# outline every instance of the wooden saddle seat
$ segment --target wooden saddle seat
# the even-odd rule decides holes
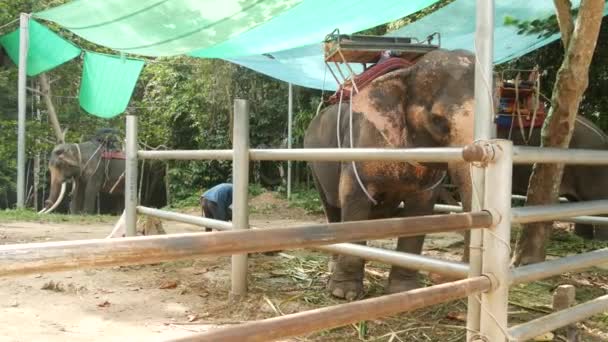
[[[530,70],[506,70],[496,75],[497,86],[496,89],[496,115],[495,122],[499,127],[512,128],[532,128],[541,127],[546,117],[546,111],[545,104],[540,97],[540,74],[537,68]],[[505,75],[514,75],[514,77],[509,78]],[[527,74],[527,79],[521,77]]]
[[[343,35],[336,29],[326,37],[324,44],[325,60],[327,68],[339,85],[338,90],[328,99],[328,103],[336,103],[341,99],[345,101],[349,100],[352,94],[356,93],[377,78],[392,71],[409,67],[425,54],[440,47],[440,38],[439,33],[434,33],[422,41],[415,38],[357,35]],[[354,72],[349,63],[359,63],[363,65],[363,71],[359,74]],[[333,63],[340,77],[330,68],[329,63]],[[348,72],[346,76],[339,65],[344,65]]]

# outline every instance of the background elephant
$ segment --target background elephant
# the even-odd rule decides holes
[[[257,161],[257,177],[262,186],[269,188],[272,188],[280,185],[283,183],[284,175],[283,167],[282,163],[274,161]],[[258,149],[268,149],[272,147],[265,144],[261,144],[256,147]],[[282,145],[278,148],[285,148],[287,147]]]
[[[574,165],[566,165],[560,188],[560,195],[571,201],[584,201],[604,199],[608,199],[608,167],[602,166]],[[608,136],[598,127],[586,118],[580,116],[576,119],[574,131],[569,148],[608,150]],[[450,178],[458,190],[465,211],[470,211],[471,189],[469,164],[459,164],[450,165]],[[513,167],[512,194],[526,195],[528,184],[532,169],[532,165],[519,165]],[[511,138],[515,145],[540,146],[541,128],[533,128],[529,141],[525,141],[518,129],[514,129]],[[594,237],[594,226],[577,224],[576,229],[577,234],[589,238]],[[497,137],[501,139],[509,139],[509,127],[497,127]],[[473,143],[473,136],[468,132],[458,133],[463,135],[462,140],[468,143]]]
[[[604,166],[570,165],[566,165],[559,194],[571,201],[584,201],[604,199],[608,199],[608,167]],[[589,149],[608,150],[608,136],[598,127],[586,118],[579,116],[576,120],[574,132],[569,146],[570,148]],[[532,165],[516,165],[513,170],[513,194],[526,195],[528,183],[532,169]],[[576,224],[576,231],[578,235],[589,238],[594,237],[594,229],[592,225],[584,225]],[[534,128],[528,146],[540,146],[540,128]],[[526,145],[521,133],[515,132],[511,134],[515,145]],[[508,138],[509,128],[499,127],[497,132],[499,138]]]
[[[327,107],[313,119],[305,135],[304,144],[305,148],[366,147],[389,147],[396,148],[430,146],[458,146],[463,145],[461,132],[472,130],[474,65],[473,55],[464,51],[452,51],[436,50],[423,56],[412,67],[391,72],[375,80],[352,98],[352,117],[349,104],[343,103],[339,112],[337,104]],[[437,164],[425,165],[417,163],[379,162],[312,162],[311,166],[315,185],[318,190],[329,222],[361,220],[391,217],[431,214],[438,190],[438,186],[446,172]],[[334,296],[351,300],[361,296],[363,289],[364,260],[350,256],[334,255],[330,264],[331,277],[327,287]],[[416,271],[393,267],[389,275],[388,292],[404,291],[418,286],[416,279]],[[410,238],[399,238],[397,248],[401,251],[420,253],[425,236]],[[402,201],[406,204],[404,209],[397,208]]]
[[[46,212],[50,212],[57,204],[61,202],[65,193],[65,182],[72,182],[72,196],[70,204],[70,214],[93,214],[97,212],[96,200],[99,193],[112,196],[109,201],[116,204],[115,210],[122,211],[123,206],[125,159],[107,159],[101,158],[105,149],[104,144],[97,141],[89,141],[78,144],[60,144],[54,148],[49,159],[49,169],[51,177],[49,196],[45,203]]]

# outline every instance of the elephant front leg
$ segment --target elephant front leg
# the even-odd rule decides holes
[[[70,213],[73,215],[78,215],[82,213],[84,197],[85,193],[84,185],[80,180],[75,180],[72,184],[73,189],[72,190],[72,196],[70,204]]]
[[[93,181],[89,181],[87,184],[84,196],[83,207],[83,213],[88,214],[94,214],[97,212],[96,208],[96,204],[101,185],[101,183]]]
[[[363,294],[364,262],[362,258],[344,255],[332,255],[329,267],[331,274],[328,285],[328,289],[333,296],[350,300],[360,298]],[[372,204],[358,186],[355,180],[350,176],[343,176],[340,181],[340,199],[342,208],[341,217],[342,221],[353,221],[369,219]],[[366,245],[365,241],[357,243]]]

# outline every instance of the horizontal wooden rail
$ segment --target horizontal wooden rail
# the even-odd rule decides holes
[[[260,230],[246,230],[136,237],[131,237],[120,239],[101,239],[21,244],[0,246],[0,276],[15,275],[107,266],[143,264],[185,259],[195,256],[222,255],[230,255],[242,253],[261,252],[308,247],[347,242],[403,236],[413,236],[432,233],[455,231],[466,229],[487,227],[492,224],[492,216],[487,212],[438,215],[363,221],[306,225],[287,228],[271,228]]]
[[[263,320],[218,329],[173,340],[177,342],[204,341],[214,342],[218,341],[227,342],[263,342],[302,335],[321,330],[334,328],[361,321],[384,317],[466,297],[469,295],[489,290],[492,286],[490,279],[484,276],[479,276],[471,278],[415,290],[342,304]]]
[[[464,148],[458,147],[414,148],[354,148],[350,149],[330,148],[269,149],[249,149],[249,156],[251,160],[272,160],[279,161],[283,160],[310,161],[375,161],[379,160],[390,161],[401,161],[406,162],[411,161],[441,163],[460,161],[481,161],[486,159],[486,151],[478,146],[472,145]],[[173,150],[159,151],[139,150],[138,157],[142,159],[173,160],[233,160],[233,150]]]

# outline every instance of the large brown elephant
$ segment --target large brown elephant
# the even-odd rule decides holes
[[[116,212],[122,211],[121,207],[124,205],[124,181],[125,159],[107,159],[101,158],[105,149],[102,143],[95,141],[89,141],[78,144],[62,144],[55,146],[49,159],[49,169],[51,177],[49,196],[45,203],[44,212],[51,212],[63,199],[66,188],[66,182],[72,182],[72,196],[70,204],[70,214],[96,214],[96,201],[99,193],[110,195],[109,201],[117,206]]]
[[[327,107],[313,119],[305,135],[304,146],[308,148],[365,147],[409,148],[414,147],[462,146],[472,133],[473,106],[474,58],[469,52],[437,50],[425,55],[409,68],[391,72],[375,80],[352,98],[352,117],[349,103],[343,103],[339,112],[337,104]],[[438,164],[426,165],[415,163],[381,162],[312,162],[311,166],[316,186],[318,190],[329,222],[347,221],[431,214],[437,193],[437,185],[446,173]],[[360,258],[350,256],[334,255],[330,264],[331,274],[328,289],[334,296],[351,300],[360,296],[363,291],[364,261]],[[389,275],[388,292],[398,292],[418,287],[415,271],[393,267]],[[413,253],[420,253],[425,236],[410,238],[399,238],[397,250]],[[400,202],[405,202],[405,209],[398,209]]]

